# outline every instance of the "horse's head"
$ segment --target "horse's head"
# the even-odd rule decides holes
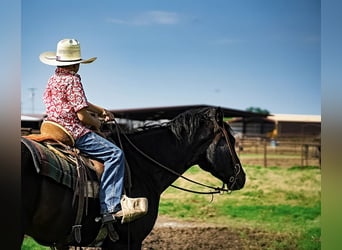
[[[213,120],[215,131],[212,141],[204,153],[200,155],[199,166],[203,169],[209,172],[214,176],[221,180],[225,184],[226,184],[229,190],[238,190],[244,187],[245,181],[245,173],[242,167],[239,159],[235,150],[235,139],[232,134],[232,131],[230,127],[227,123],[223,122],[223,115],[220,109],[217,109]]]
[[[232,134],[232,131],[229,125],[223,121],[223,114],[221,108],[206,108],[190,110],[181,114],[177,118],[172,121],[172,130],[178,139],[187,141],[188,145],[191,145],[196,151],[190,161],[190,164],[198,164],[203,170],[207,171],[227,184],[229,190],[237,190],[242,188],[245,183],[245,174],[235,150],[235,139]]]

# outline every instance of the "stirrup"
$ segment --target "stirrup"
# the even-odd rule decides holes
[[[118,239],[119,241],[119,236],[116,231],[114,227],[114,222],[115,224],[116,220],[113,214],[104,214],[102,218],[102,222],[105,227],[106,227],[108,234],[109,237],[111,241],[116,242]]]
[[[102,223],[105,224],[116,222],[116,220],[114,216],[114,214],[108,213],[106,215],[105,213],[102,217]]]

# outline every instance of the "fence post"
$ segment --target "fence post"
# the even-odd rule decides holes
[[[308,166],[308,159],[309,151],[308,153],[309,149],[309,145],[307,144],[302,144],[302,148],[301,163],[302,167],[304,166]]]
[[[267,167],[267,140],[268,139],[264,138],[264,167]]]
[[[301,165],[303,168],[304,164],[304,147],[302,143],[301,148]]]

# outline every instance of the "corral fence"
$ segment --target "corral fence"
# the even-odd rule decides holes
[[[317,166],[321,167],[321,149],[320,138],[297,138],[287,137],[272,139],[265,137],[243,137],[236,139],[236,149],[240,157],[242,163],[267,167],[270,166],[282,166],[286,167],[299,166]]]

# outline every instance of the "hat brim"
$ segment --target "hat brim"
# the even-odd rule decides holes
[[[85,60],[82,59],[73,61],[57,61],[56,58],[56,53],[54,52],[43,52],[39,57],[39,58],[42,63],[54,66],[65,66],[77,64],[82,63],[84,64],[91,63],[97,59],[96,57],[95,57]]]

